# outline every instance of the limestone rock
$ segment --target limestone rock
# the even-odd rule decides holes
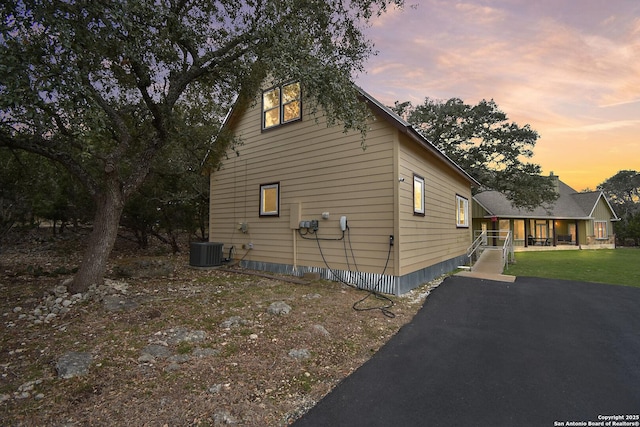
[[[283,301],[279,301],[271,304],[268,309],[267,308],[268,313],[276,315],[284,315],[288,314],[291,310],[291,307]]]
[[[90,353],[82,352],[70,352],[63,355],[56,364],[56,369],[60,378],[68,379],[77,376],[82,376],[87,374],[92,361],[92,356]]]

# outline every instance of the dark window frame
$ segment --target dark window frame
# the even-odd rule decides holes
[[[272,182],[270,183],[260,184],[259,189],[259,217],[280,217],[280,182]],[[265,212],[263,208],[264,208],[264,199],[265,189],[276,188],[276,211],[269,211]]]
[[[302,88],[299,81],[289,81],[289,82],[273,86],[262,91],[261,102],[261,129],[263,132],[278,128],[282,126],[297,122],[302,120],[302,112],[303,108],[302,97]],[[283,96],[284,88],[298,83],[299,89],[298,97],[288,102],[283,102]],[[265,111],[265,106],[264,97],[266,93],[276,90],[278,90],[278,102],[277,106]],[[285,107],[290,104],[297,101],[299,104],[299,115],[293,119],[285,120]],[[266,124],[266,112],[277,108],[279,110],[278,119],[278,123],[267,127]]]

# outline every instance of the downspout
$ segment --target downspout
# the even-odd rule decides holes
[[[393,202],[392,213],[393,223],[394,245],[391,249],[393,258],[393,270],[391,275],[395,277],[394,293],[399,294],[401,271],[400,259],[401,243],[400,218],[400,200],[401,186],[406,185],[404,178],[400,176],[400,140],[399,131],[396,130],[392,148],[393,154],[393,174],[392,179],[394,183],[393,188]]]
[[[293,267],[294,271],[297,271],[297,234],[299,229],[299,225],[301,218],[301,213],[302,207],[300,202],[294,202],[289,205],[290,217],[290,228],[292,232]]]
[[[297,235],[297,230],[292,230],[293,248],[293,268],[294,272],[297,272],[297,238],[296,233]]]

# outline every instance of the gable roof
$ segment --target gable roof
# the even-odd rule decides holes
[[[358,86],[353,85],[360,94],[365,102],[376,112],[394,127],[407,136],[421,147],[437,157],[450,167],[455,173],[467,180],[473,185],[479,187],[481,184],[470,175],[430,141],[427,139],[410,124]],[[231,124],[236,114],[245,110],[241,107],[246,107],[246,100],[239,109],[240,97],[237,97],[227,114],[220,129],[227,129]],[[204,164],[209,155],[208,151],[202,163]]]
[[[395,113],[361,88],[359,86],[355,86],[365,100],[372,108],[376,112],[402,133],[409,137],[413,141],[423,148],[443,161],[450,167],[454,169],[458,174],[469,181],[474,185],[479,187],[481,184],[425,137],[408,122]]]
[[[598,202],[602,198],[606,203],[612,214],[612,219],[617,220],[617,215],[601,191],[595,191],[580,193],[558,179],[558,198],[553,205],[547,208],[540,206],[530,211],[526,209],[513,207],[511,203],[504,194],[497,191],[485,191],[474,196],[474,198],[487,212],[489,216],[493,216],[509,218],[543,218],[566,219],[591,219]]]

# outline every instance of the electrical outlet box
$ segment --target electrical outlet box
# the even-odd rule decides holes
[[[348,227],[347,218],[346,216],[341,216],[340,221],[340,228],[342,232],[346,231]]]
[[[299,228],[302,229],[309,229],[313,231],[317,231],[319,226],[319,221],[317,220],[301,220],[299,224]]]

